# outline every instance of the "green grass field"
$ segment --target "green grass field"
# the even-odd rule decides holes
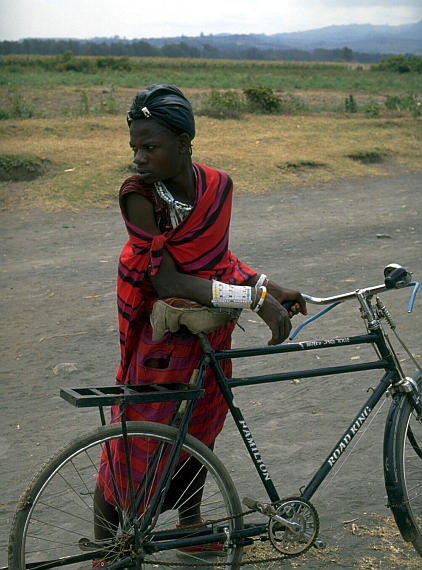
[[[369,67],[335,64],[200,60],[107,58],[106,66],[100,67],[98,58],[2,56],[0,60],[0,205],[4,209],[32,206],[53,209],[108,205],[116,199],[119,184],[131,173],[131,160],[125,116],[135,91],[151,83],[167,82],[177,84],[191,100],[197,116],[197,136],[194,142],[194,159],[225,170],[233,177],[237,192],[262,192],[330,182],[344,178],[391,174],[400,169],[422,169],[422,125],[421,110],[422,74],[372,71]],[[241,98],[243,88],[254,85],[269,87],[286,102],[282,113],[271,115],[245,111],[237,118],[220,118],[200,113],[213,89],[232,90]],[[355,107],[351,113],[351,101]]]
[[[186,88],[231,89],[243,88],[253,85],[264,85],[274,89],[325,89],[345,92],[362,91],[373,94],[406,90],[417,92],[422,91],[422,73],[400,74],[384,71],[373,71],[373,66],[349,63],[314,63],[261,61],[159,58],[112,58],[45,56],[0,56],[0,85],[4,87],[34,87],[51,89],[66,85],[84,87],[110,85],[122,87],[134,88],[153,83],[172,83]]]

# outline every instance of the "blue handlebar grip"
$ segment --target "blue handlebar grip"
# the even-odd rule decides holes
[[[413,309],[415,298],[420,286],[420,283],[416,281],[417,282],[412,282],[407,286],[413,286],[413,290],[411,296],[409,300],[408,309],[408,313],[411,313]]]

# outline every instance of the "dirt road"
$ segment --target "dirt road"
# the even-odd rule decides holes
[[[6,565],[7,538],[15,504],[28,479],[47,457],[66,441],[99,423],[94,411],[77,411],[58,397],[61,386],[112,383],[119,356],[115,304],[115,275],[117,258],[126,235],[117,207],[72,213],[18,212],[0,214],[2,254],[1,277],[2,287],[1,400],[4,408],[0,418],[0,566]],[[230,248],[244,261],[282,283],[321,297],[381,282],[383,267],[390,262],[400,262],[422,279],[421,173],[402,172],[395,177],[345,181],[328,186],[304,187],[263,196],[235,195]],[[298,493],[362,404],[368,388],[376,383],[377,376],[359,375],[352,378],[312,380],[281,386],[253,387],[235,391],[239,402],[245,406],[247,420],[277,482],[286,488],[286,494]],[[382,474],[382,430],[388,401],[332,484],[314,497],[321,520],[321,533],[328,546],[322,553],[315,550],[304,559],[277,563],[276,567],[343,568],[417,568],[420,561],[411,549],[403,545],[388,517]],[[413,352],[422,355],[422,298],[418,299],[413,315],[406,314],[408,291],[387,293],[390,306]],[[338,308],[300,334],[302,338],[345,336],[362,330],[359,315],[350,307]],[[239,442],[230,421],[217,443],[217,453],[225,456],[241,494],[257,485],[239,449]],[[245,312],[234,338],[235,345],[264,344],[269,337],[268,331],[255,315]],[[301,357],[300,363],[291,361],[236,363],[235,374],[252,370],[272,371],[279,367],[317,365],[316,356]],[[364,350],[355,349],[342,355],[343,361],[364,358]],[[324,355],[317,359],[326,365],[340,355]]]

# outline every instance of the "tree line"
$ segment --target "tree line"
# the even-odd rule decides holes
[[[283,61],[307,61],[311,62],[336,61],[353,61],[363,63],[377,63],[384,58],[386,54],[379,54],[355,52],[346,46],[342,48],[305,50],[301,49],[264,48],[252,46],[240,46],[233,43],[229,43],[219,46],[206,42],[196,45],[183,41],[172,41],[159,45],[155,45],[145,40],[119,41],[92,41],[68,39],[33,39],[30,38],[18,41],[0,41],[0,55],[58,55],[70,52],[74,55],[89,56],[161,57],[182,58],[229,59]]]

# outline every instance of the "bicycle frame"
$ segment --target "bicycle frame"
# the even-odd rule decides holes
[[[391,353],[386,344],[381,330],[376,330],[367,334],[343,338],[314,340],[271,346],[214,351],[205,335],[199,335],[204,351],[203,362],[211,367],[237,427],[259,476],[271,501],[278,502],[280,498],[250,430],[239,407],[235,404],[232,389],[236,387],[292,380],[297,379],[381,369],[385,371],[377,386],[351,422],[348,428],[338,440],[311,480],[301,492],[303,498],[310,499],[349,445],[388,388],[400,381],[400,376]],[[320,350],[326,348],[339,348],[358,344],[372,344],[377,348],[380,356],[379,360],[353,364],[298,370],[287,372],[230,379],[226,378],[219,364],[220,360],[287,353]]]
[[[162,394],[159,398],[169,400],[179,400],[171,424],[178,426],[178,433],[149,508],[135,532],[136,536],[154,527],[162,508],[165,495],[176,467],[194,409],[196,399],[201,395],[203,383],[207,370],[211,368],[249,455],[271,502],[276,504],[282,502],[242,412],[234,401],[233,388],[245,386],[374,370],[385,371],[377,385],[352,420],[308,483],[300,489],[300,496],[309,501],[349,446],[384,394],[390,389],[392,393],[405,392],[417,413],[422,416],[422,405],[414,385],[404,376],[392,346],[371,306],[371,295],[385,290],[386,286],[376,286],[340,296],[323,299],[307,297],[308,301],[320,304],[333,304],[307,320],[308,323],[343,301],[356,297],[360,303],[362,316],[367,320],[367,333],[343,338],[308,340],[277,345],[223,350],[214,350],[203,332],[198,335],[204,353],[188,385],[182,385],[187,390],[193,390],[192,397],[180,392],[178,396]],[[364,362],[236,378],[227,378],[220,365],[221,360],[320,350],[328,348],[338,348],[367,344],[373,347],[378,358]],[[106,422],[101,405],[119,404],[121,408],[120,419],[124,435],[126,431],[125,405],[142,401],[145,396],[130,393],[143,389],[142,385],[120,387],[121,394],[109,389],[110,395],[104,396],[100,389],[82,389],[75,399],[72,389],[65,390],[65,398],[75,405],[99,405],[102,425]],[[157,542],[153,541],[144,546],[145,553],[219,541],[223,542],[227,539],[224,528],[217,528],[211,533],[205,528],[186,538],[185,531],[181,529],[163,531],[156,535]],[[244,529],[231,532],[231,539],[238,541],[263,533],[266,527],[265,523],[249,524]],[[145,478],[137,489],[132,489],[132,510],[130,514],[131,522],[135,521],[149,475],[145,473]],[[131,465],[129,449],[125,449],[127,469],[131,481]],[[410,283],[415,287],[409,307],[410,312],[418,284]],[[153,395],[149,401],[157,401],[157,396]],[[95,392],[91,400],[91,391]]]
[[[332,375],[338,375],[373,370],[385,370],[383,375],[369,397],[364,403],[345,431],[335,444],[310,481],[300,492],[301,496],[309,501],[350,444],[370,415],[377,404],[390,387],[398,387],[403,380],[395,361],[394,354],[387,344],[379,322],[374,319],[371,307],[365,299],[364,309],[371,317],[368,328],[368,333],[341,338],[310,340],[278,345],[222,350],[214,350],[210,344],[206,335],[202,333],[198,335],[204,354],[199,364],[194,386],[200,389],[207,370],[210,366],[252,461],[271,502],[275,503],[280,502],[280,497],[247,423],[240,409],[235,402],[232,389],[237,387]],[[365,344],[373,345],[379,359],[366,362],[308,369],[238,378],[227,378],[219,364],[222,360],[308,351],[316,351],[328,348],[340,348]],[[176,446],[167,465],[165,474],[159,484],[156,497],[167,487],[172,473],[193,412],[194,402],[193,400],[179,419],[179,433]],[[262,525],[258,525],[255,529],[250,528],[235,532],[233,537],[251,536],[262,531]],[[415,401],[413,392],[409,392],[409,396],[415,408],[421,413],[421,405],[419,401]],[[198,541],[205,543],[216,539],[216,535],[198,537]],[[142,527],[144,529],[152,523],[151,517],[147,517]],[[370,293],[385,290],[384,285],[372,289]],[[323,314],[339,303],[335,303],[319,314]],[[176,539],[178,544],[184,545],[183,539]],[[353,295],[340,297],[345,301]],[[158,550],[166,548],[162,542]]]

